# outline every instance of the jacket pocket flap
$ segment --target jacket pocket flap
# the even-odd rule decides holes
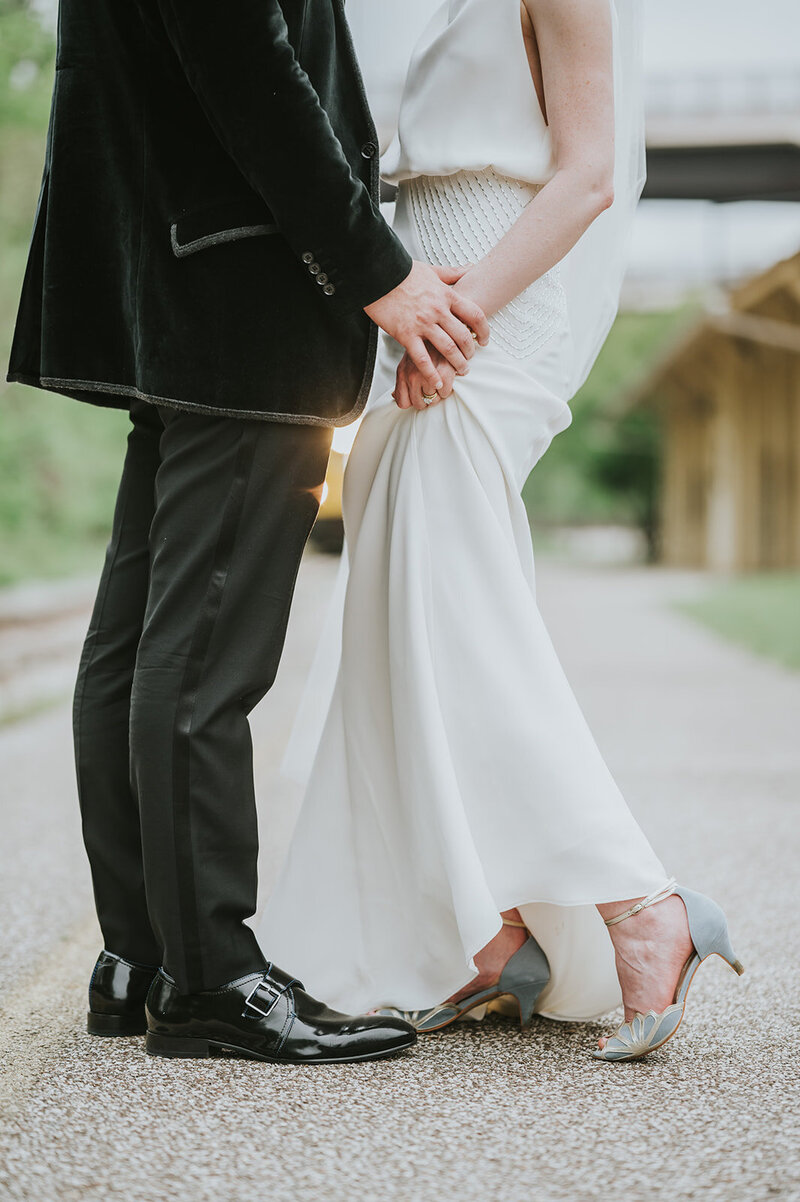
[[[180,258],[212,246],[245,238],[280,233],[270,210],[256,198],[227,201],[181,215],[171,226],[171,242],[173,253]]]

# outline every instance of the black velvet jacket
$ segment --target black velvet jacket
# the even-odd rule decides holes
[[[332,425],[353,421],[365,403],[374,364],[377,330],[362,309],[404,280],[411,260],[379,214],[377,140],[340,0],[61,0],[55,84],[44,175],[7,377],[103,405],[127,408],[132,397],[204,412]]]

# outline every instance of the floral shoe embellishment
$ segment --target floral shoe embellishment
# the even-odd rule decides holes
[[[661,1013],[651,1010],[646,1014],[637,1013],[629,1022],[624,1022],[613,1036],[608,1039],[604,1048],[592,1052],[595,1058],[603,1060],[628,1060],[643,1056],[654,1050],[669,1039],[674,1033],[681,1020],[685,1006],[681,1004],[673,1004]]]

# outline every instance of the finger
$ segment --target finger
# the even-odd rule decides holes
[[[423,396],[423,392],[428,392],[418,383],[413,385],[409,383],[409,394],[412,406],[421,411],[426,410],[432,402],[426,402]]]
[[[471,329],[451,313],[448,317],[441,319],[440,324],[453,339],[467,360],[473,357],[475,353],[476,343]]]
[[[399,409],[407,409],[411,406],[408,394],[407,382],[404,376],[398,379],[395,395],[395,400]]]
[[[442,355],[458,374],[467,374],[469,367],[467,359],[457,343],[443,327],[438,325],[428,333],[428,340]],[[471,336],[467,331],[468,338],[472,341]]]
[[[488,320],[480,307],[474,302],[464,297],[460,296],[458,292],[454,291],[451,295],[451,312],[477,334],[479,345],[484,346],[489,342],[490,330]]]
[[[416,402],[419,398],[422,391],[422,387],[419,376],[413,366],[409,366],[404,379],[404,392],[406,403],[406,407],[409,409],[416,407]]]
[[[455,376],[451,369],[450,371],[442,371],[442,374],[444,382],[443,388],[439,390],[439,398],[442,400],[447,399],[453,392],[454,388]]]
[[[422,382],[425,392],[431,394],[437,391],[443,384],[440,374],[434,366],[433,362],[422,338],[417,337],[411,340],[406,351],[422,377]]]
[[[456,266],[446,266],[432,265],[434,270],[442,281],[448,285],[452,285],[458,282],[470,268],[470,265]]]

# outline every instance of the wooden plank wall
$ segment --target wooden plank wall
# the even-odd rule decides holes
[[[800,568],[800,353],[723,332],[709,327],[663,374],[657,390],[666,434],[662,484],[661,552],[663,561],[671,565],[726,571]],[[788,277],[783,264],[777,289],[749,295],[749,311],[800,328],[800,275]]]

